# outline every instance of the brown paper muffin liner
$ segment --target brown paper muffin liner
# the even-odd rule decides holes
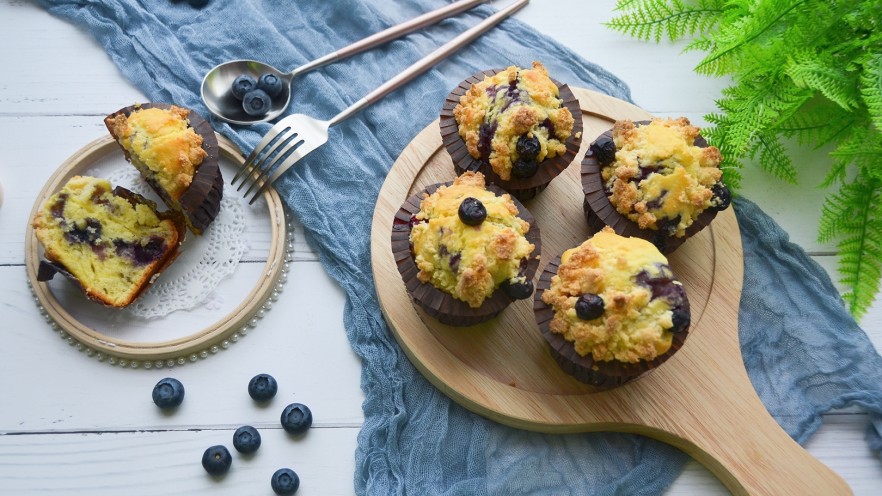
[[[429,315],[444,324],[461,327],[474,325],[492,319],[504,310],[512,301],[499,287],[483,303],[479,308],[471,308],[468,304],[437,288],[428,283],[421,282],[417,276],[418,271],[410,246],[411,218],[419,212],[423,194],[433,194],[439,187],[452,185],[452,181],[429,186],[423,191],[408,198],[395,215],[391,237],[393,256],[406,288],[414,303]],[[531,213],[517,200],[513,200],[519,211],[518,217],[529,223],[530,228],[525,237],[535,248],[524,269],[524,274],[527,280],[533,280],[538,268],[541,249],[541,239],[539,227]],[[487,189],[499,195],[506,193],[502,189],[489,184]]]
[[[210,124],[191,108],[188,116],[190,127],[203,138],[202,148],[206,151],[207,155],[199,166],[189,187],[177,201],[171,199],[163,189],[151,181],[146,181],[169,207],[175,208],[175,204],[179,205],[180,209],[192,231],[196,234],[201,234],[215,218],[219,212],[223,191],[223,180],[219,164],[219,147],[215,133]],[[107,116],[104,121],[112,136],[113,134],[109,121],[116,116],[122,114],[127,117],[137,110],[151,108],[169,109],[172,105],[163,103],[144,103],[125,107]],[[129,152],[121,147],[128,161],[132,162]]]
[[[505,69],[493,69],[477,73],[460,83],[446,98],[441,111],[439,123],[443,142],[453,161],[456,174],[459,175],[467,171],[479,171],[484,174],[488,182],[499,186],[519,200],[526,200],[534,197],[548,186],[550,182],[567,168],[575,159],[581,144],[583,127],[581,106],[575,96],[568,86],[552,79],[559,89],[559,95],[563,106],[569,110],[574,119],[573,131],[567,140],[565,153],[552,159],[547,159],[542,162],[537,173],[532,177],[523,179],[513,178],[507,181],[501,179],[488,164],[483,163],[480,159],[476,159],[469,154],[464,140],[460,137],[458,125],[452,111],[459,103],[461,97],[469,90],[472,85],[481,82],[487,76],[493,76]]]
[[[599,231],[605,226],[609,226],[615,230],[617,234],[629,237],[637,237],[650,241],[664,254],[671,254],[688,239],[706,227],[715,217],[718,211],[710,207],[702,212],[686,230],[683,237],[666,236],[659,231],[650,229],[641,229],[638,224],[620,213],[616,209],[611,203],[603,185],[601,173],[601,167],[590,145],[581,163],[581,179],[584,195],[583,210],[590,229],[592,233]],[[694,141],[694,145],[703,148],[708,146],[707,141],[699,135]],[[599,136],[590,144],[593,145],[601,136],[612,137],[612,128]],[[634,121],[638,125],[647,124],[651,121]]]
[[[556,275],[561,262],[560,255],[548,264],[540,275],[534,295],[534,316],[552,356],[563,370],[581,381],[601,389],[607,389],[619,386],[659,366],[680,349],[688,336],[689,330],[688,326],[682,331],[673,334],[671,346],[668,351],[650,361],[642,360],[635,363],[628,363],[615,360],[609,361],[595,361],[591,355],[581,356],[575,349],[574,344],[565,339],[562,334],[555,333],[550,330],[550,323],[554,315],[553,308],[542,300],[543,293],[550,288],[552,279]],[[689,311],[688,297],[684,304],[684,308]]]

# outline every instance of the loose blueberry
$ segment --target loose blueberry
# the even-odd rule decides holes
[[[514,284],[511,284],[507,281],[502,284],[502,291],[512,300],[519,300],[528,298],[533,294],[534,288],[532,281],[519,282]]]
[[[207,448],[205,451],[202,458],[202,466],[210,475],[220,475],[226,473],[229,469],[232,463],[232,456],[226,447],[222,445],[218,445]]]
[[[258,431],[252,426],[245,425],[236,430],[233,436],[233,444],[235,449],[241,453],[246,454],[254,453],[261,446],[261,437]]]
[[[678,308],[672,311],[672,321],[673,325],[670,330],[673,332],[681,332],[687,329],[691,322],[690,312],[680,308]]]
[[[183,402],[185,392],[183,384],[175,378],[164,378],[157,383],[154,388],[152,394],[153,402],[159,407],[163,409],[177,407]]]
[[[487,212],[486,209],[480,200],[472,197],[467,197],[462,202],[458,210],[458,216],[463,223],[470,226],[475,226],[481,224],[487,216]]]
[[[601,316],[604,311],[604,301],[599,295],[591,293],[586,293],[581,296],[575,305],[576,315],[583,320],[592,320]]]
[[[251,75],[239,75],[234,81],[231,88],[233,96],[241,101],[244,98],[246,94],[257,88],[257,82]]]
[[[610,164],[615,160],[616,148],[611,136],[603,134],[594,141],[590,146],[590,152],[593,153],[601,166],[606,166]]]
[[[731,191],[722,183],[716,183],[712,189],[713,196],[712,203],[714,203],[714,208],[719,211],[725,210],[731,203]]]
[[[204,7],[208,4],[210,0],[188,0],[189,5],[194,8],[200,9]]]
[[[254,89],[245,94],[243,101],[243,109],[248,115],[255,116],[263,116],[270,110],[271,104],[271,98],[262,90],[258,89]]]
[[[268,401],[276,395],[278,388],[277,382],[272,375],[262,373],[255,376],[249,381],[248,388],[249,395],[256,401]]]
[[[282,91],[282,80],[274,74],[270,73],[266,73],[261,75],[257,83],[257,88],[262,90],[268,94],[272,98],[278,96]]]
[[[287,432],[296,434],[306,431],[311,425],[313,420],[311,412],[309,408],[302,404],[296,403],[286,406],[281,415],[280,421],[282,426]]]
[[[282,496],[294,494],[299,487],[300,482],[298,475],[292,470],[287,468],[283,468],[278,470],[272,475],[271,484],[273,491],[278,495]]]
[[[519,157],[528,160],[535,160],[538,156],[541,150],[541,145],[537,137],[521,136],[518,140],[516,146],[516,150]]]
[[[534,159],[519,158],[514,163],[512,167],[512,176],[523,179],[529,178],[535,175],[538,171],[538,162]]]

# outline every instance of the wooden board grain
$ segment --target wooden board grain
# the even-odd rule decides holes
[[[501,423],[524,429],[554,433],[601,431],[633,432],[654,437],[686,451],[713,472],[735,494],[812,495],[852,494],[839,476],[808,454],[782,430],[766,410],[750,384],[740,353],[737,322],[743,271],[740,236],[732,208],[720,213],[713,224],[669,256],[674,271],[685,285],[692,305],[692,334],[681,350],[662,366],[621,387],[599,392],[563,373],[548,352],[534,320],[530,300],[516,302],[493,321],[466,329],[441,325],[412,305],[396,267],[390,244],[393,216],[406,198],[430,184],[452,180],[455,172],[435,122],[422,131],[396,160],[380,192],[372,223],[372,262],[379,300],[390,328],[412,363],[439,389],[466,408]],[[542,258],[547,261],[590,236],[581,208],[583,197],[577,163],[571,166],[535,199],[525,202],[542,229]],[[578,162],[594,137],[610,127],[617,118],[646,119],[652,116],[636,106],[588,90],[573,88],[583,110],[584,136]]]

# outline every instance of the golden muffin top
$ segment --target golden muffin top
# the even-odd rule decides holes
[[[193,130],[188,121],[189,110],[174,106],[167,109],[152,107],[134,111],[127,118],[123,113],[113,117],[109,124],[122,147],[151,171],[157,181],[173,198],[178,199],[190,185],[197,169],[208,153],[202,148],[203,138]]]
[[[571,135],[574,124],[574,118],[568,109],[562,106],[558,88],[549,77],[546,68],[537,60],[529,70],[512,66],[471,86],[454,109],[454,117],[459,127],[459,134],[465,142],[470,155],[487,163],[502,180],[511,180],[513,173],[513,167],[519,159],[541,162],[547,158],[551,158],[564,154],[566,147],[565,142]],[[530,141],[529,146],[523,144]]]
[[[530,224],[518,217],[518,209],[508,194],[497,195],[486,189],[484,176],[479,173],[467,172],[460,176],[449,186],[443,186],[430,195],[425,195],[415,216],[415,225],[411,228],[410,238],[419,280],[430,284],[477,309],[504,281],[512,284],[524,282],[525,278],[520,272],[522,261],[530,256],[535,247],[524,237],[530,228]],[[482,220],[474,219],[476,199],[487,213]],[[459,213],[466,209],[465,217]]]
[[[652,360],[670,349],[673,333],[684,329],[683,318],[688,323],[688,306],[682,284],[675,280],[666,259],[653,244],[645,240],[620,236],[607,227],[580,245],[563,253],[557,274],[552,279],[550,288],[542,293],[542,300],[553,308],[554,316],[550,323],[550,331],[563,335],[581,356],[591,355],[595,361],[616,361],[632,363],[642,360]]]
[[[722,158],[718,149],[712,146],[702,148],[693,144],[700,131],[685,118],[675,119],[654,119],[647,125],[637,126],[630,120],[616,121],[613,130],[613,139],[616,148],[615,161],[601,168],[602,178],[611,202],[618,212],[635,222],[643,229],[664,230],[665,234],[681,237],[704,210],[715,207],[722,200],[714,195],[714,187],[720,182],[722,173],[719,167]]]

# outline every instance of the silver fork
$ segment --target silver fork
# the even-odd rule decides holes
[[[232,186],[242,177],[242,182],[236,190],[240,191],[250,180],[250,185],[243,195],[246,199],[253,189],[258,187],[248,204],[253,204],[268,187],[298,161],[328,141],[328,132],[329,128],[342,122],[411,80],[453,53],[526,5],[530,0],[517,0],[456,37],[412,65],[327,121],[320,120],[304,114],[293,114],[277,122],[251,152],[242,168],[231,181]]]

